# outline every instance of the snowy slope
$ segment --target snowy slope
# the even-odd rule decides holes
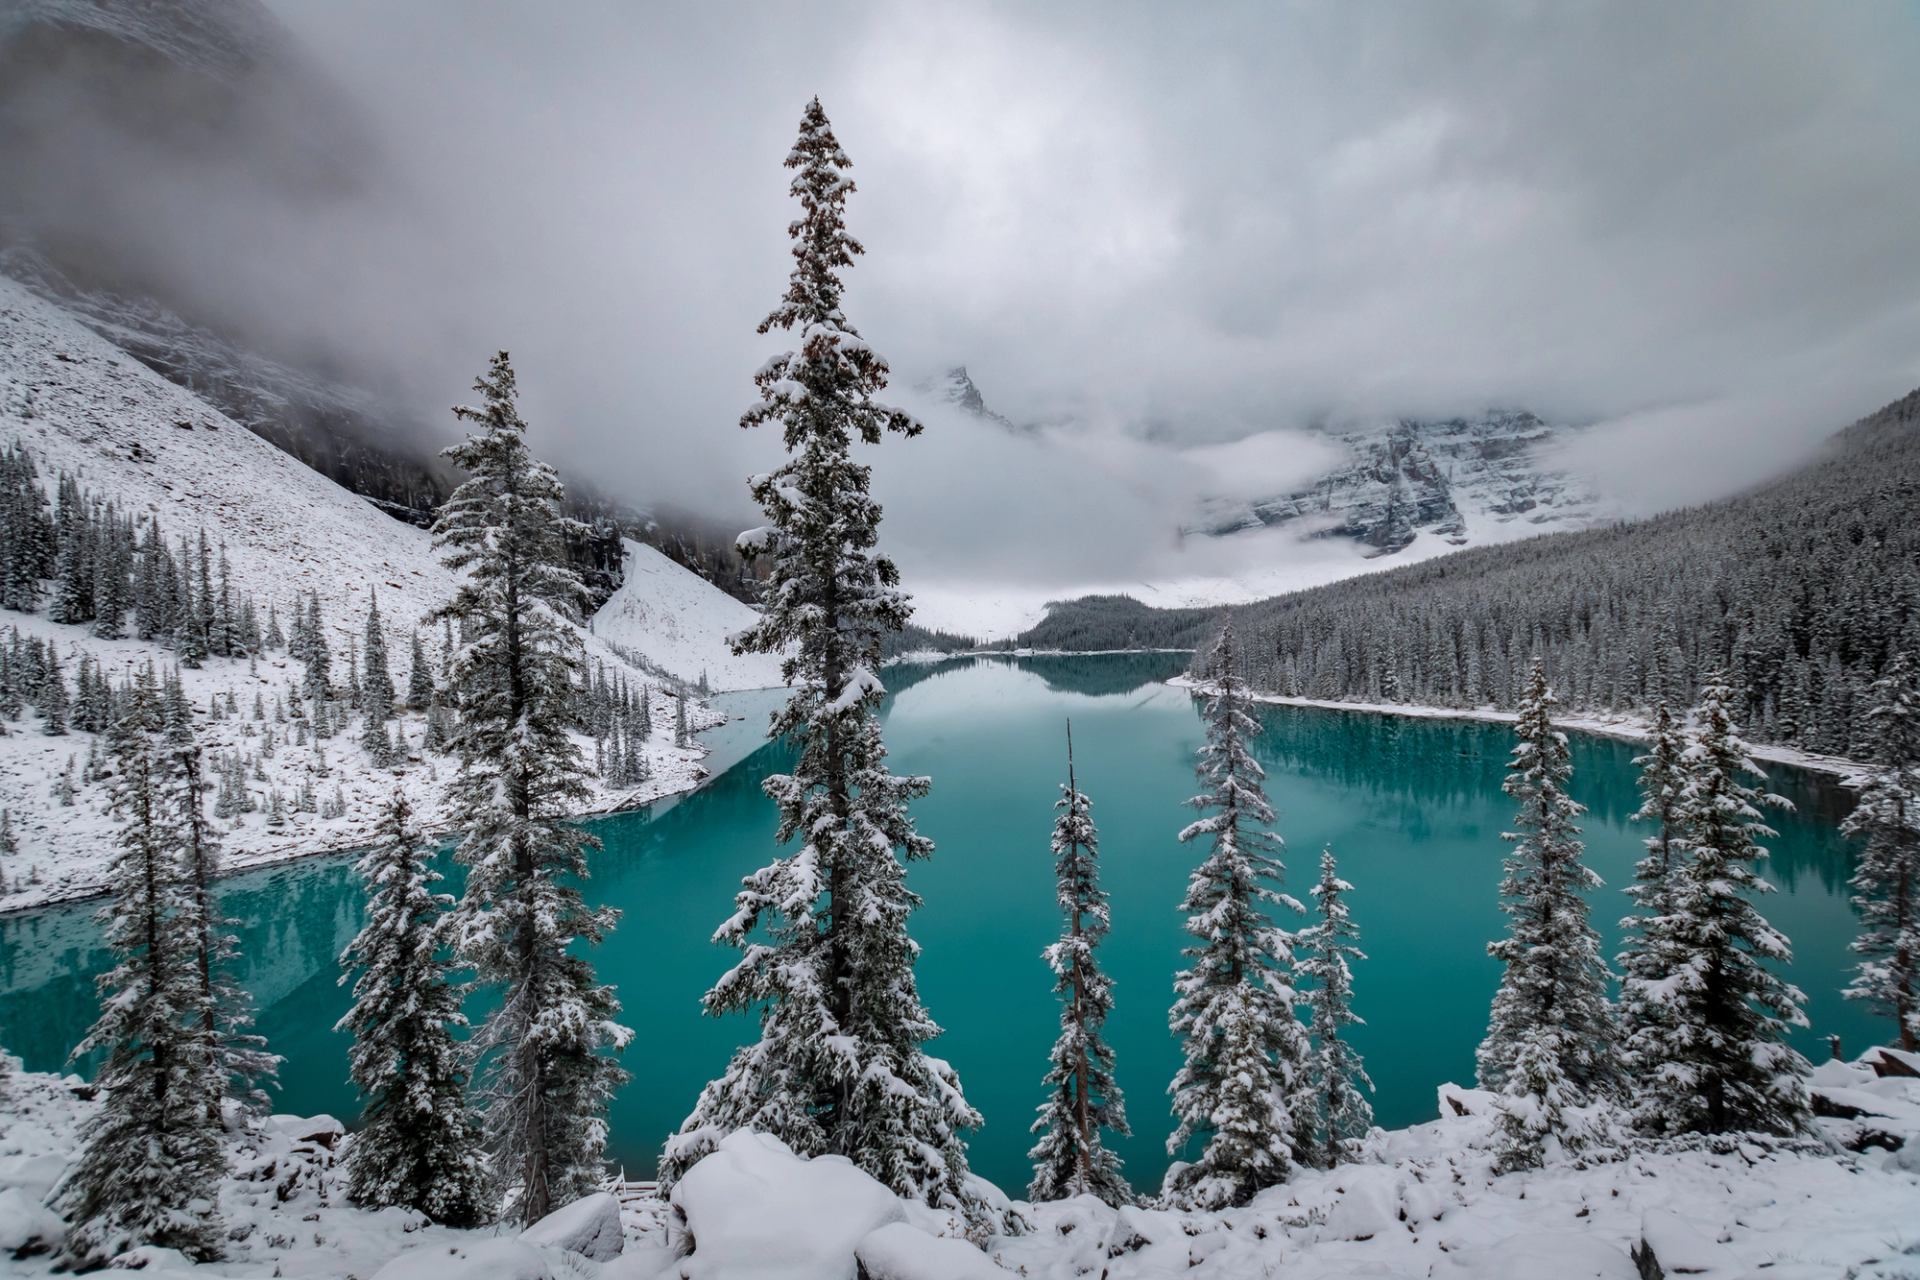
[[[77,476],[86,490],[158,520],[171,539],[206,529],[210,542],[227,548],[236,594],[255,597],[263,619],[271,601],[285,626],[295,597],[318,593],[338,680],[345,680],[346,654],[363,633],[369,591],[378,591],[393,673],[403,683],[415,624],[452,594],[455,578],[435,559],[427,532],[388,517],[140,364],[56,306],[0,278],[0,444],[18,442],[31,451],[48,487],[62,469]],[[0,869],[8,888],[0,910],[95,890],[109,849],[104,787],[85,786],[74,808],[57,806],[50,789],[71,756],[85,761],[92,735],[43,736],[31,710],[0,739],[0,802],[19,828],[21,852]],[[397,783],[407,786],[427,823],[442,824],[439,781],[451,761],[418,753],[424,726],[418,715],[402,722],[416,760],[395,774],[372,768],[357,744],[357,715],[318,752],[285,744],[262,764],[258,792],[311,786],[325,799],[340,793],[347,811],[335,819],[295,813],[283,828],[268,829],[263,812],[241,815],[226,840],[230,863],[247,865],[357,844],[367,835],[375,809]],[[257,662],[215,660],[181,675],[209,749],[257,752],[259,730],[246,715],[257,692],[269,705],[302,677],[302,665],[276,650]],[[55,640],[70,681],[82,649],[94,655],[115,678],[148,661],[166,670],[174,656],[161,646],[131,640],[101,641],[84,627],[55,624],[42,614],[0,613],[0,627]],[[653,780],[632,791],[597,793],[593,808],[618,808],[691,786],[701,777],[700,750],[675,750],[663,731],[649,744]],[[633,685],[656,679],[589,634],[587,656],[626,671]],[[206,713],[212,697],[233,693],[243,715],[214,722]],[[655,724],[673,724],[672,699],[654,689]],[[699,614],[700,595],[677,583],[679,611]],[[421,630],[430,662],[438,662],[438,627]],[[721,718],[702,707],[690,717],[697,728]],[[637,648],[648,643],[643,624],[627,634]],[[744,608],[688,574],[710,597]],[[692,650],[673,648],[691,664]]]
[[[758,613],[648,545],[625,539],[624,582],[589,622],[593,633],[688,683],[697,683],[703,673],[714,691],[766,688],[782,685],[779,659],[766,654],[732,655],[728,639],[754,624]]]
[[[0,438],[23,443],[48,470],[76,474],[85,488],[130,510],[151,513],[174,538],[205,527],[211,540],[228,545],[236,590],[279,602],[283,621],[294,595],[319,592],[324,614],[346,640],[349,618],[364,615],[367,590],[379,590],[383,612],[407,626],[452,594],[453,578],[434,558],[427,532],[394,521],[226,418],[189,392],[166,381],[52,305],[8,279],[0,283]]]

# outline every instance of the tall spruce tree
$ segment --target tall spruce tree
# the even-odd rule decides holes
[[[459,621],[464,642],[453,655],[453,684],[461,693],[463,711],[454,734],[460,767],[448,790],[451,811],[465,831],[456,855],[469,869],[455,927],[458,947],[481,987],[500,990],[500,1004],[477,1031],[472,1044],[483,1056],[482,1091],[497,1175],[520,1188],[513,1215],[528,1223],[594,1189],[603,1173],[607,1104],[627,1075],[607,1051],[624,1047],[632,1033],[615,1021],[620,1007],[611,987],[597,983],[591,964],[572,944],[599,942],[614,925],[618,912],[586,907],[576,883],[587,874],[585,851],[599,843],[568,820],[568,812],[590,798],[587,767],[571,734],[580,643],[575,625],[586,592],[569,559],[564,538],[578,526],[560,513],[564,491],[555,472],[529,452],[508,355],[501,351],[474,385],[485,403],[454,410],[479,430],[445,453],[468,476],[445,502],[434,527],[434,543],[464,581],[440,616]]]
[[[1111,981],[1099,968],[1095,951],[1110,929],[1109,901],[1098,880],[1098,839],[1087,796],[1076,788],[1070,723],[1068,727],[1068,782],[1063,786],[1051,846],[1055,861],[1056,899],[1064,920],[1061,938],[1045,949],[1044,958],[1055,975],[1055,990],[1061,1001],[1061,1031],[1050,1056],[1050,1067],[1043,1081],[1050,1093],[1031,1129],[1041,1137],[1028,1154],[1035,1166],[1028,1199],[1043,1202],[1088,1193],[1115,1207],[1132,1202],[1134,1196],[1122,1173],[1119,1155],[1101,1143],[1102,1129],[1124,1136],[1130,1134],[1122,1094],[1114,1077],[1114,1052],[1103,1036],[1103,1026],[1112,1009]]]
[[[229,1096],[261,1114],[269,1101],[264,1086],[276,1079],[280,1058],[268,1050],[265,1039],[249,1030],[253,1023],[251,995],[231,976],[238,940],[229,930],[237,923],[222,913],[214,883],[221,871],[221,852],[217,836],[206,817],[200,751],[193,743],[175,747],[168,780],[179,838],[179,866],[183,895],[181,924],[193,967],[193,984],[185,1011],[197,1034],[196,1052],[207,1077],[211,1121],[221,1121],[220,1100]]]
[[[387,766],[396,762],[385,723],[392,717],[395,691],[387,655],[385,637],[376,594],[371,593],[363,647],[365,668],[361,683],[361,694],[365,717],[362,735],[362,744],[375,766]]]
[[[49,645],[38,703],[43,716],[42,732],[48,736],[63,736],[67,732],[69,697],[64,676],[59,665],[57,649]]]
[[[1625,890],[1639,912],[1620,921],[1627,940],[1618,960],[1621,967],[1620,1031],[1622,1047],[1630,1055],[1643,1030],[1662,1019],[1666,1007],[1659,993],[1679,962],[1672,944],[1670,910],[1672,881],[1685,855],[1685,834],[1679,822],[1688,779],[1685,733],[1663,700],[1656,708],[1650,749],[1633,760],[1639,768],[1640,807],[1630,817],[1656,825],[1644,842],[1646,853],[1636,866],[1634,883]]]
[[[428,665],[419,633],[415,631],[411,636],[406,704],[407,708],[414,711],[425,711],[432,701],[434,690],[431,671]]]
[[[115,962],[98,980],[101,1015],[74,1052],[105,1054],[95,1078],[106,1096],[83,1129],[81,1153],[54,1192],[54,1205],[73,1222],[61,1260],[78,1268],[95,1267],[140,1244],[160,1245],[202,1260],[220,1255],[216,1184],[225,1164],[217,1124],[209,1115],[218,1100],[198,1049],[200,1032],[191,1019],[196,987],[192,940],[183,927],[189,911],[179,866],[179,834],[166,805],[167,764],[156,683],[150,667],[127,689],[124,710],[110,731],[114,769],[111,807],[119,826],[109,880],[115,895],[98,915]]]
[[[1204,710],[1207,734],[1196,771],[1206,790],[1187,802],[1204,815],[1178,833],[1182,843],[1206,839],[1209,853],[1191,874],[1182,908],[1193,943],[1183,951],[1191,965],[1177,975],[1169,1028],[1182,1041],[1183,1064],[1170,1086],[1177,1126],[1167,1143],[1176,1157],[1197,1136],[1204,1144],[1197,1158],[1169,1169],[1162,1192],[1176,1206],[1207,1209],[1239,1205],[1288,1176],[1310,1127],[1309,1041],[1294,1012],[1293,935],[1276,924],[1268,909],[1276,905],[1300,915],[1302,905],[1276,888],[1283,874],[1279,838],[1267,829],[1275,819],[1263,787],[1264,771],[1246,744],[1259,727],[1248,712],[1232,621],[1226,619],[1207,666],[1212,686]]]
[[[325,724],[325,703],[332,696],[331,679],[331,651],[327,641],[317,590],[310,595],[302,625],[302,652],[298,655],[306,666],[305,690],[315,705],[315,726]]]
[[[1550,1045],[1534,1037],[1530,1079],[1537,1083],[1543,1071],[1557,1070],[1566,1082],[1565,1095],[1581,1103],[1610,1094],[1617,1081],[1617,1020],[1608,997],[1609,977],[1582,893],[1602,882],[1583,862],[1584,847],[1576,820],[1586,809],[1567,794],[1572,768],[1566,737],[1552,723],[1553,697],[1542,662],[1534,660],[1515,726],[1516,741],[1503,790],[1518,803],[1514,831],[1503,835],[1514,846],[1506,860],[1502,908],[1509,921],[1507,936],[1488,945],[1489,954],[1503,963],[1502,979],[1492,1002],[1488,1031],[1475,1056],[1481,1088],[1503,1090],[1523,1048],[1537,1029],[1551,1027],[1556,1033]],[[1552,1048],[1551,1062],[1540,1061],[1546,1048]]]
[[[459,991],[441,954],[449,939],[453,898],[432,889],[443,878],[430,867],[431,849],[413,818],[404,790],[397,788],[383,814],[374,843],[355,866],[367,894],[366,923],[341,957],[343,985],[352,977],[354,1004],[335,1029],[351,1032],[350,1071],[363,1102],[361,1132],[354,1138],[347,1155],[349,1197],[363,1207],[405,1206],[447,1226],[471,1227],[491,1219],[497,1202],[483,1154],[484,1135],[467,1099],[464,1054],[453,1033],[466,1025]]]
[[[1851,883],[1862,932],[1851,948],[1862,957],[1846,995],[1894,1018],[1899,1046],[1910,1052],[1920,1050],[1920,681],[1905,651],[1896,653],[1870,691],[1867,718],[1874,734],[1874,766],[1861,788],[1858,802],[1841,829],[1865,842]]]
[[[740,652],[780,653],[791,698],[772,718],[771,734],[791,738],[799,749],[794,769],[763,784],[779,810],[778,842],[801,836],[799,846],[745,879],[734,914],[715,935],[745,953],[704,997],[709,1013],[755,1012],[762,1031],[705,1090],[662,1159],[663,1178],[670,1183],[730,1131],[748,1127],[772,1134],[803,1154],[840,1153],[902,1195],[977,1212],[960,1132],[980,1123],[951,1068],[923,1051],[939,1030],[920,1003],[912,968],[919,950],[906,929],[918,898],[906,888],[903,860],[929,856],[933,842],[915,831],[907,805],[929,791],[930,779],[889,773],[877,713],[882,639],[905,624],[910,610],[893,563],[875,552],[880,509],[869,493],[869,468],[852,457],[855,440],[874,445],[888,431],[912,437],[921,425],[873,398],[887,383],[888,365],[851,327],[841,310],[842,272],[862,250],[842,221],[850,166],[817,99],[807,105],[788,164],[802,215],[789,227],[795,264],[787,292],[759,329],[799,330],[801,348],[773,357],[755,374],[761,397],[741,418],[744,427],[778,423],[789,457],[779,468],[750,482],[769,524],[739,538],[742,553],[771,558],[764,614],[735,644]]]
[[[1758,841],[1774,833],[1762,821],[1761,806],[1786,806],[1787,802],[1747,784],[1745,778],[1765,780],[1728,713],[1736,694],[1720,672],[1707,675],[1685,759],[1687,782],[1677,817],[1686,838],[1686,856],[1671,873],[1665,930],[1673,948],[1673,970],[1646,994],[1664,1008],[1637,1033],[1630,1047],[1638,1090],[1634,1114],[1642,1128],[1657,1133],[1760,1131],[1792,1134],[1807,1123],[1806,1060],[1783,1041],[1788,1025],[1806,1025],[1801,992],[1777,976],[1767,965],[1791,960],[1789,941],[1767,922],[1751,899],[1772,889],[1752,865],[1767,854]]]
[[[1374,1088],[1357,1050],[1343,1037],[1346,1028],[1364,1023],[1352,1010],[1353,982],[1350,961],[1365,959],[1344,896],[1354,886],[1339,877],[1333,852],[1327,847],[1322,854],[1320,879],[1312,891],[1319,918],[1298,936],[1301,955],[1296,972],[1309,984],[1306,999],[1314,1042],[1310,1078],[1314,1100],[1315,1140],[1302,1162],[1326,1168],[1358,1159],[1363,1139],[1372,1128],[1373,1113],[1363,1091]]]

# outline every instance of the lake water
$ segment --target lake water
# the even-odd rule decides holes
[[[971,1141],[975,1169],[1014,1191],[1026,1185],[1028,1134],[1058,1016],[1040,949],[1056,935],[1049,836],[1071,716],[1080,784],[1092,797],[1114,925],[1102,957],[1117,986],[1111,1034],[1136,1136],[1119,1144],[1137,1186],[1154,1186],[1165,1165],[1166,1085],[1178,1063],[1165,1021],[1182,935],[1178,906],[1196,850],[1178,844],[1201,726],[1192,697],[1160,682],[1186,664],[1178,654],[984,660],[891,670],[886,735],[897,771],[932,775],[935,790],[914,812],[939,851],[910,874],[926,905],[914,916],[923,1000],[946,1031],[933,1050],[952,1061],[987,1125]],[[1498,970],[1483,948],[1502,928],[1496,894],[1511,803],[1499,790],[1510,743],[1508,727],[1269,706],[1257,744],[1288,847],[1289,887],[1303,898],[1324,843],[1336,848],[1368,959],[1356,967],[1357,1044],[1377,1085],[1376,1114],[1389,1127],[1432,1118],[1439,1083],[1468,1082]],[[787,762],[781,747],[755,744],[771,694],[731,699],[745,718],[715,732],[717,776],[695,794],[591,824],[607,846],[595,859],[589,899],[623,909],[621,926],[594,956],[602,978],[615,984],[637,1037],[625,1059],[634,1076],[612,1113],[613,1153],[632,1177],[646,1176],[661,1143],[752,1024],[702,1017],[697,998],[735,954],[709,943],[741,876],[768,859],[775,814],[758,781]],[[222,897],[242,925],[245,980],[260,1004],[260,1028],[286,1060],[277,1108],[351,1118],[357,1107],[345,1080],[346,1039],[330,1029],[348,1004],[334,961],[359,924],[360,892],[347,860],[327,857],[233,878]],[[1829,781],[1781,767],[1772,782],[1798,809],[1777,818],[1767,914],[1791,937],[1813,1027],[1796,1040],[1817,1061],[1831,1032],[1854,1053],[1887,1031],[1841,995],[1855,921],[1845,897],[1851,852],[1835,828],[1847,800]],[[0,1042],[36,1069],[55,1069],[95,1016],[91,977],[106,965],[89,903],[0,919]],[[1631,743],[1574,735],[1574,795],[1587,805],[1589,860],[1607,881],[1593,912],[1612,954],[1642,831],[1625,822],[1636,803]]]

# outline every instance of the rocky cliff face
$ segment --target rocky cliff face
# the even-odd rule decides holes
[[[1407,547],[1420,532],[1430,532],[1460,547],[1474,541],[1476,525],[1519,521],[1546,527],[1580,527],[1594,517],[1599,496],[1580,480],[1553,469],[1541,459],[1545,448],[1574,428],[1553,425],[1526,411],[1493,411],[1479,417],[1397,421],[1387,425],[1330,432],[1347,448],[1350,462],[1304,487],[1253,501],[1211,501],[1188,532],[1222,536],[1258,527],[1298,524],[1307,536],[1348,538],[1386,556]]]

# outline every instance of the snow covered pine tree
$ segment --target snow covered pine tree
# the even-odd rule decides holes
[[[1043,1202],[1088,1193],[1115,1207],[1134,1202],[1134,1196],[1121,1171],[1119,1155],[1101,1144],[1102,1128],[1123,1136],[1130,1134],[1122,1094],[1114,1078],[1114,1053],[1101,1034],[1112,1007],[1111,982],[1098,966],[1095,950],[1110,928],[1108,900],[1098,881],[1098,839],[1087,796],[1076,789],[1070,723],[1068,727],[1068,782],[1063,786],[1051,846],[1055,859],[1057,903],[1065,920],[1062,936],[1042,953],[1056,977],[1055,991],[1061,998],[1061,1033],[1054,1046],[1044,1083],[1051,1091],[1031,1129],[1041,1137],[1028,1154],[1035,1164],[1028,1199]]]
[[[221,873],[221,852],[217,836],[206,817],[199,747],[190,742],[174,751],[170,780],[177,812],[182,902],[181,928],[193,970],[193,981],[181,1008],[197,1031],[195,1054],[208,1077],[203,1087],[208,1098],[209,1120],[217,1126],[222,1122],[221,1098],[232,1097],[257,1115],[264,1115],[269,1101],[264,1086],[275,1081],[281,1058],[268,1050],[265,1039],[249,1030],[253,1023],[251,995],[231,977],[238,941],[229,931],[237,922],[223,915],[213,883]]]
[[[1696,726],[1684,760],[1687,778],[1676,820],[1685,834],[1685,854],[1671,873],[1665,932],[1672,948],[1672,970],[1648,986],[1644,998],[1660,1002],[1664,1009],[1637,1032],[1631,1050],[1639,1090],[1634,1115],[1641,1128],[1654,1133],[1797,1132],[1808,1123],[1807,1062],[1783,1040],[1787,1025],[1805,1025],[1801,992],[1775,975],[1765,963],[1790,960],[1789,941],[1765,921],[1750,897],[1772,889],[1750,865],[1767,854],[1757,841],[1774,833],[1761,821],[1760,805],[1786,806],[1787,801],[1744,784],[1743,775],[1765,780],[1728,714],[1735,694],[1722,673],[1709,673],[1694,717]]]
[[[1584,847],[1576,820],[1585,810],[1566,792],[1572,769],[1566,738],[1552,723],[1553,696],[1541,661],[1533,662],[1515,727],[1517,740],[1503,788],[1519,805],[1502,882],[1503,909],[1509,920],[1508,936],[1489,944],[1488,953],[1503,963],[1502,979],[1492,1002],[1488,1033],[1475,1054],[1480,1086],[1499,1092],[1505,1138],[1500,1164],[1509,1168],[1537,1165],[1549,1140],[1576,1146],[1585,1135],[1560,1130],[1565,1107],[1607,1099],[1617,1085],[1617,1019],[1608,997],[1608,975],[1582,892],[1602,882],[1583,862]]]
[[[1361,1142],[1371,1128],[1374,1115],[1362,1091],[1374,1088],[1357,1051],[1341,1037],[1344,1028],[1364,1023],[1352,1010],[1352,976],[1349,961],[1366,958],[1357,945],[1358,934],[1343,897],[1353,886],[1339,877],[1331,847],[1322,853],[1320,880],[1312,891],[1320,918],[1298,936],[1302,957],[1296,966],[1299,977],[1311,984],[1306,995],[1314,1044],[1310,1074],[1315,1110],[1315,1131],[1311,1152],[1296,1153],[1303,1162],[1327,1168],[1358,1159]]]
[[[362,699],[365,715],[361,741],[371,763],[377,767],[386,767],[397,763],[387,728],[387,721],[392,718],[395,693],[385,642],[385,635],[376,594],[371,592],[363,646],[365,669],[362,684]]]
[[[1192,873],[1182,908],[1194,944],[1183,950],[1192,966],[1177,975],[1169,1028],[1182,1040],[1184,1063],[1170,1086],[1177,1125],[1167,1151],[1176,1157],[1193,1137],[1204,1137],[1204,1149],[1192,1163],[1176,1163],[1167,1172],[1162,1195],[1175,1206],[1204,1209],[1241,1205],[1290,1174],[1302,1136],[1311,1134],[1308,1039],[1294,1012],[1292,934],[1277,927],[1265,908],[1276,904],[1302,914],[1301,904],[1272,887],[1283,875],[1278,837],[1265,829],[1275,818],[1262,786],[1264,771],[1245,744],[1258,727],[1245,708],[1232,620],[1225,620],[1208,666],[1212,689],[1205,708],[1207,741],[1199,753],[1198,775],[1208,790],[1188,802],[1205,815],[1178,833],[1180,842],[1210,839],[1211,852]]]
[[[511,1216],[528,1223],[593,1190],[602,1176],[608,1100],[627,1075],[605,1050],[624,1048],[632,1033],[614,1021],[620,1009],[612,988],[597,983],[590,962],[571,948],[576,938],[597,944],[615,924],[616,911],[586,908],[575,882],[587,874],[585,850],[599,843],[566,818],[589,798],[588,769],[571,734],[580,642],[573,622],[586,591],[568,561],[563,537],[574,523],[559,513],[564,491],[555,472],[528,451],[509,357],[501,351],[475,385],[485,405],[454,410],[480,430],[445,453],[467,475],[442,508],[432,533],[447,566],[466,577],[440,616],[459,622],[462,642],[452,656],[452,682],[462,705],[454,741],[460,767],[448,790],[451,814],[466,832],[455,855],[470,869],[454,926],[457,948],[481,986],[502,987],[501,1004],[475,1033],[496,1176],[520,1188]]]
[[[1910,1052],[1920,1050],[1920,682],[1906,653],[1896,653],[1871,691],[1868,721],[1875,732],[1875,767],[1860,790],[1859,802],[1843,824],[1843,831],[1866,841],[1851,883],[1863,928],[1852,949],[1863,958],[1846,994],[1894,1017],[1900,1047]]]
[[[960,1133],[980,1123],[950,1066],[922,1049],[940,1031],[920,1003],[913,968],[918,949],[906,927],[918,899],[906,888],[903,860],[930,856],[933,842],[915,831],[907,805],[930,790],[930,779],[890,775],[876,711],[884,690],[876,674],[883,636],[904,626],[911,610],[892,562],[874,551],[881,510],[869,495],[869,469],[850,453],[855,438],[874,445],[889,431],[912,437],[921,425],[873,398],[886,385],[888,366],[841,314],[842,272],[862,249],[844,230],[848,162],[817,99],[807,105],[788,165],[803,213],[789,228],[795,264],[786,294],[759,329],[799,330],[801,349],[774,356],[755,375],[761,398],[742,417],[744,428],[779,422],[789,459],[749,485],[770,523],[739,538],[742,553],[772,558],[763,617],[735,643],[740,652],[781,653],[791,698],[772,718],[771,735],[792,737],[799,749],[794,771],[764,781],[779,813],[778,842],[802,835],[800,846],[744,879],[736,910],[715,935],[745,953],[704,997],[709,1013],[755,1012],[762,1031],[705,1090],[662,1158],[662,1179],[670,1184],[731,1131],[748,1127],[777,1137],[801,1154],[841,1153],[899,1194],[978,1213]]]
[[[101,1016],[74,1051],[75,1056],[105,1051],[96,1079],[106,1097],[83,1131],[82,1151],[53,1195],[54,1206],[73,1221],[60,1261],[76,1268],[93,1268],[140,1244],[176,1249],[196,1260],[220,1256],[216,1184],[225,1167],[216,1111],[219,1097],[198,1051],[200,1029],[189,1017],[198,990],[179,855],[179,834],[167,811],[165,789],[167,769],[157,684],[149,666],[126,691],[124,712],[109,731],[113,759],[112,810],[120,822],[110,881],[116,892],[99,916],[116,963],[98,979]]]
[[[1652,740],[1647,751],[1636,757],[1642,804],[1630,818],[1657,824],[1657,829],[1644,842],[1648,854],[1636,864],[1635,883],[1624,890],[1639,911],[1619,922],[1627,940],[1617,960],[1621,967],[1620,1041],[1630,1068],[1633,1050],[1643,1031],[1659,1022],[1664,1015],[1663,979],[1676,968],[1669,913],[1673,878],[1685,853],[1685,835],[1679,821],[1687,781],[1685,735],[1663,699],[1655,709]]]
[[[363,1130],[353,1138],[347,1156],[349,1197],[363,1207],[405,1206],[447,1226],[470,1227],[490,1220],[496,1204],[482,1152],[483,1136],[466,1098],[467,1071],[453,1030],[466,1025],[459,992],[439,954],[449,934],[451,898],[432,889],[441,878],[429,865],[429,850],[402,788],[397,788],[383,814],[374,844],[355,866],[367,891],[366,924],[341,956],[343,984],[356,972],[353,1006],[335,1027],[355,1036],[349,1059],[352,1078],[363,1100]]]

